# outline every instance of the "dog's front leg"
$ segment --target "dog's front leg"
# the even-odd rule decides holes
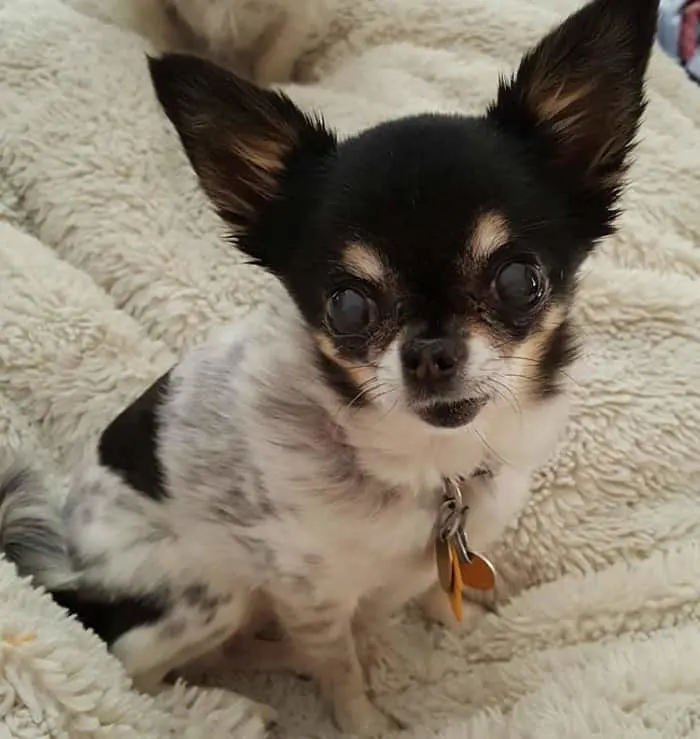
[[[373,737],[398,728],[399,724],[376,707],[367,696],[365,679],[358,657],[354,634],[351,610],[334,605],[315,605],[288,602],[277,605],[283,637],[273,640],[245,637],[234,639],[226,647],[226,655],[234,669],[260,671],[286,670],[309,676],[316,680],[324,697],[330,705],[337,724],[342,731],[365,737]]]
[[[294,647],[294,652],[299,655],[299,661],[317,681],[324,696],[331,706],[337,723],[341,730],[361,736],[376,736],[397,728],[397,724],[373,704],[367,696],[365,680],[358,658],[353,631],[353,611],[333,604],[310,607],[308,603],[297,606],[287,603],[280,612],[283,627]]]
[[[426,549],[396,565],[397,576],[395,580],[363,601],[355,614],[353,625],[357,652],[366,680],[370,681],[372,670],[390,662],[396,665],[407,664],[401,650],[395,651],[390,632],[391,619],[409,603],[425,592],[436,578],[436,569],[432,544]]]

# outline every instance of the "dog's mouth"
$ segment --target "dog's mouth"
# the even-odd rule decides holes
[[[430,404],[416,409],[417,415],[425,422],[432,426],[440,428],[459,428],[472,422],[489,400],[486,396],[481,397],[471,398],[454,401],[442,401]]]

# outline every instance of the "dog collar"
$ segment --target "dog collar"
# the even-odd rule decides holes
[[[443,495],[438,514],[436,531],[435,550],[436,561],[440,585],[449,598],[452,611],[457,620],[461,621],[463,617],[463,596],[465,587],[483,591],[492,591],[496,584],[496,570],[486,557],[470,549],[465,527],[468,507],[464,502],[461,487],[464,479],[445,478]]]

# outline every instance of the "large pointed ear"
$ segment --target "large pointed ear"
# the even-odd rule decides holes
[[[236,229],[245,232],[262,218],[266,208],[280,197],[284,179],[290,167],[303,158],[308,162],[320,160],[335,149],[336,139],[320,122],[304,114],[285,95],[260,88],[205,60],[190,55],[168,54],[158,58],[149,58],[150,72],[157,96],[165,112],[177,131],[191,163],[206,193],[223,219]]]
[[[593,0],[571,16],[525,55],[515,76],[509,80],[502,80],[496,100],[488,111],[488,117],[503,129],[537,142],[544,157],[559,176],[574,187],[576,195],[595,200],[608,212],[617,198],[645,105],[644,78],[655,34],[658,0]]]

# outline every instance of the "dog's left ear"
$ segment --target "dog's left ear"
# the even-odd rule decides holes
[[[547,36],[524,57],[514,79],[501,82],[497,99],[486,114],[505,131],[530,141],[537,146],[538,158],[550,164],[556,177],[573,188],[575,197],[596,199],[605,211],[610,209],[617,198],[645,104],[644,78],[656,30],[658,0],[592,0]]]
[[[222,218],[243,238],[238,242],[246,249],[245,234],[262,219],[267,208],[279,199],[284,179],[293,167],[309,170],[336,149],[336,138],[320,122],[307,116],[282,94],[260,88],[209,62],[190,55],[167,54],[157,59],[149,58],[150,72],[157,96],[165,112],[177,130],[185,150],[204,190]],[[249,253],[251,257],[274,271],[279,254]]]

